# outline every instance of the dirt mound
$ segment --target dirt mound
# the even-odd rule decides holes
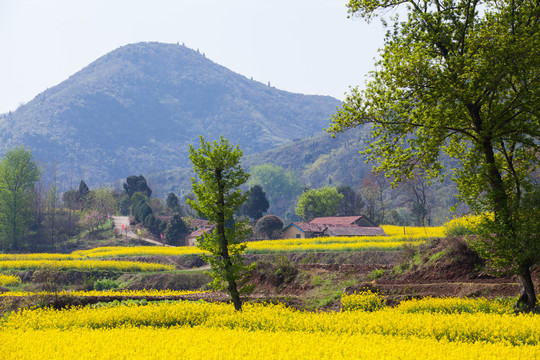
[[[401,268],[405,270],[398,278],[404,282],[437,281],[451,282],[472,280],[475,279],[496,279],[481,270],[484,265],[484,261],[470,248],[462,237],[447,237],[433,240],[427,247],[419,250],[409,252],[405,251],[402,256]]]

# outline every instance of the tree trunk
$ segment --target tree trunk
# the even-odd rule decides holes
[[[232,264],[228,258],[227,260],[226,271],[226,275],[228,283],[228,289],[229,293],[231,296],[236,312],[237,311],[241,310],[242,306],[242,300],[241,302],[239,291],[238,291],[236,282],[232,276],[233,275],[228,272],[230,272],[232,268]]]
[[[242,304],[236,282],[234,278],[234,273],[233,266],[228,249],[228,239],[226,238],[225,227],[225,215],[223,210],[225,205],[222,178],[222,170],[217,168],[215,172],[218,186],[218,202],[220,206],[218,212],[217,230],[221,248],[221,253],[224,263],[225,277],[228,284],[228,291],[232,299],[236,311],[241,310]]]
[[[515,306],[516,310],[520,311],[524,309],[528,312],[533,311],[536,305],[536,297],[534,288],[529,267],[525,267],[519,272],[518,276],[520,284],[520,296]]]

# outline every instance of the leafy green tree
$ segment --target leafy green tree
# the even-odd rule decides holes
[[[242,214],[256,220],[262,217],[269,207],[269,203],[266,197],[265,193],[260,185],[255,185],[250,188],[248,198],[246,202],[242,205],[241,210]]]
[[[413,168],[420,167],[428,177],[440,176],[442,154],[460,161],[461,165],[452,172],[462,199],[477,212],[493,212],[494,216],[492,229],[498,235],[490,243],[492,256],[505,252],[521,284],[520,304],[532,309],[537,301],[529,272],[533,263],[538,263],[537,247],[528,248],[529,240],[522,238],[519,231],[522,200],[530,181],[530,174],[539,166],[537,156],[540,132],[540,18],[539,3],[534,1],[449,0],[442,2],[435,0],[384,1],[351,0],[348,5],[350,13],[369,20],[401,4],[407,4],[407,20],[395,22],[393,31],[388,32],[377,68],[364,90],[353,89],[333,119],[329,131],[334,133],[365,124],[372,124],[373,139],[365,152],[369,159],[379,163],[378,169],[399,181],[411,176]],[[508,254],[508,248],[519,250]]]
[[[117,201],[115,197],[115,193],[112,189],[107,187],[103,187],[92,191],[89,196],[89,209],[98,211],[105,219],[109,214],[115,214],[117,207]]]
[[[126,179],[126,183],[123,184],[124,189],[130,198],[132,197],[134,193],[139,192],[143,193],[149,198],[151,197],[152,191],[149,187],[145,178],[141,175],[139,176],[131,175]]]
[[[170,192],[167,197],[166,201],[166,205],[168,209],[174,213],[174,212],[178,212],[181,210],[179,200],[177,196],[172,192]]]
[[[183,220],[179,213],[175,213],[171,218],[167,224],[166,228],[164,232],[164,239],[167,244],[176,246],[184,244],[180,241],[188,234],[189,230]]]
[[[247,196],[239,187],[247,181],[249,174],[245,173],[240,163],[242,152],[238,146],[231,146],[227,140],[221,136],[219,141],[207,142],[200,136],[200,149],[196,149],[192,144],[189,148],[190,158],[198,179],[192,178],[193,191],[196,196],[196,201],[188,199],[188,203],[201,215],[207,217],[210,223],[215,225],[214,231],[204,234],[203,241],[199,242],[198,247],[211,253],[202,257],[211,265],[212,286],[217,289],[227,289],[231,297],[236,310],[241,310],[242,304],[240,296],[244,282],[248,278],[248,274],[252,267],[245,265],[241,256],[247,245],[241,241],[248,238],[250,232],[247,227],[247,221],[239,221],[235,222],[234,215],[246,200]],[[225,226],[231,222],[233,226]]]
[[[339,193],[335,187],[328,187],[330,186],[319,189],[311,189],[304,192],[299,198],[296,209],[296,214],[305,221],[309,221],[316,217],[327,216],[334,216],[339,208],[343,195]]]
[[[86,209],[88,200],[88,197],[90,193],[90,191],[86,183],[82,180],[81,179],[78,189],[76,193],[75,200],[76,203],[80,209]]]
[[[30,151],[21,146],[13,149],[7,152],[0,163],[0,229],[4,248],[18,250],[24,238],[28,231],[28,227],[32,220],[31,202],[33,194],[34,184],[40,179],[40,171]]]
[[[267,198],[270,204],[269,211],[275,214],[284,215],[288,209],[293,209],[298,197],[302,192],[302,186],[300,182],[291,170],[286,170],[279,166],[272,164],[264,164],[255,166],[250,169],[250,179],[248,183],[249,186],[260,185],[265,192]]]

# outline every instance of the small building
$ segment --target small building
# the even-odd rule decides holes
[[[207,232],[213,231],[214,227],[204,227],[196,230],[190,233],[187,237],[185,242],[187,247],[188,246],[195,246],[200,237],[201,239],[203,235],[203,234]]]
[[[287,239],[298,238],[308,238],[315,237],[324,236],[324,232],[326,228],[324,225],[314,224],[299,222],[291,222],[288,226],[284,228],[282,232],[283,234],[283,238]]]
[[[312,224],[323,224],[329,226],[349,226],[370,227],[374,227],[378,226],[362,214],[358,216],[353,216],[331,217],[321,217],[315,218],[308,223]]]
[[[356,236],[386,236],[384,230],[380,227],[363,227],[355,226],[341,227],[337,227],[332,226],[327,228],[324,232],[324,236],[330,236],[334,237],[345,236],[349,237]]]
[[[316,218],[307,223],[301,222],[293,222],[283,229],[283,238],[287,239],[296,238],[308,238],[328,236],[387,236],[382,228],[377,226],[365,216],[361,215],[359,216],[329,217],[322,217]]]

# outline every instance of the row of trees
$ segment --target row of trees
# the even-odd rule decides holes
[[[256,165],[250,169],[251,176],[247,183],[251,186],[250,192],[264,192],[269,202],[268,213],[276,214],[288,221],[308,220],[317,216],[330,216],[365,215],[377,223],[400,225],[429,226],[435,224],[442,224],[450,214],[449,208],[457,205],[455,188],[447,181],[430,184],[423,172],[417,171],[409,178],[404,179],[394,187],[391,186],[392,178],[388,178],[381,172],[368,173],[357,186],[341,185],[334,187],[330,185],[319,189],[312,189],[302,186],[298,179],[292,171],[288,171],[279,166],[271,164]],[[241,213],[254,219],[259,218],[261,214],[254,216]],[[253,186],[260,186],[261,189],[253,189]],[[337,195],[333,189],[337,190]]]

